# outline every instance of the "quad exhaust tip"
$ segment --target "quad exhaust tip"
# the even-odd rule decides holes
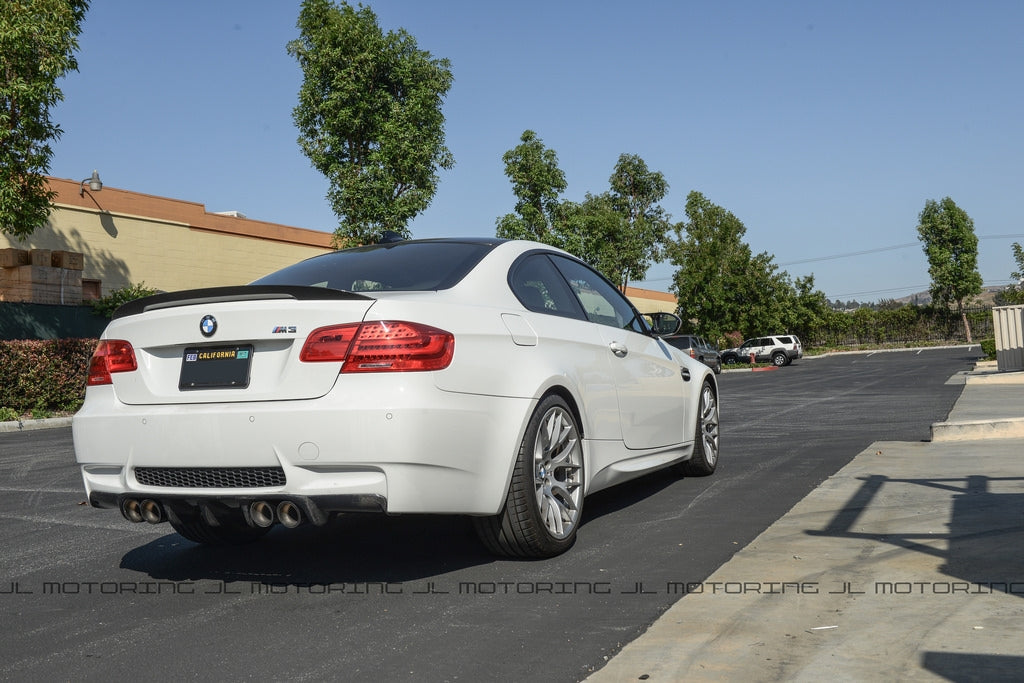
[[[124,517],[129,521],[135,523],[140,523],[144,521],[139,501],[134,499],[127,499],[122,505],[121,511]]]
[[[276,512],[278,519],[282,525],[289,529],[297,527],[302,521],[302,517],[299,507],[290,501],[283,501],[278,504]]]
[[[157,501],[151,499],[147,499],[140,501],[136,499],[126,499],[122,504],[121,509],[122,515],[129,521],[135,523],[147,522],[151,524],[157,524],[166,520],[166,516],[163,508]]]
[[[290,529],[299,526],[302,522],[302,514],[300,508],[291,501],[282,501],[277,504],[276,509],[272,502],[264,501],[256,501],[251,504],[249,509],[250,517],[254,526],[265,528],[272,526],[275,522],[279,522],[285,527]]]
[[[146,499],[140,505],[141,513],[144,520],[151,524],[157,524],[161,522],[165,519],[163,510],[159,503],[150,499]]]
[[[274,522],[274,507],[269,503],[265,501],[256,501],[250,505],[250,514],[253,524],[258,527],[265,528],[270,527]]]
[[[284,527],[291,529],[300,525],[303,521],[303,516],[300,508],[294,502],[285,500],[280,502],[276,506],[270,501],[254,501],[249,508],[249,515],[253,525],[262,528],[267,528],[279,521]],[[167,514],[160,502],[152,499],[140,499],[128,498],[121,503],[121,513],[129,521],[135,523],[147,522],[151,524],[158,524],[167,520]]]

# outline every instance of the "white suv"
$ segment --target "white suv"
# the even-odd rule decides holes
[[[722,350],[721,355],[722,362],[726,364],[734,364],[740,362],[750,362],[752,353],[756,362],[770,362],[774,365],[780,367],[790,364],[793,360],[803,358],[802,344],[796,335],[778,335],[765,337],[753,338],[745,341],[740,347]]]

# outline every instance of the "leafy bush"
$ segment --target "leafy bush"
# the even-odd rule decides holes
[[[90,358],[96,343],[95,339],[65,339],[34,341],[0,341],[0,406],[16,413],[15,418],[26,413],[44,417],[56,412],[74,412],[80,407],[83,399]]]
[[[107,318],[111,318],[116,309],[127,302],[131,301],[158,293],[158,290],[145,286],[145,282],[139,282],[120,289],[114,290],[106,296],[91,303],[94,313],[103,316]]]
[[[738,331],[735,331],[724,334],[725,340],[723,348],[735,348],[740,346],[744,340],[742,333]]]
[[[983,352],[988,360],[993,360],[997,357],[995,340],[993,337],[988,339],[981,339],[980,344]]]
[[[0,422],[17,421],[20,417],[20,413],[12,408],[6,407],[0,407]]]

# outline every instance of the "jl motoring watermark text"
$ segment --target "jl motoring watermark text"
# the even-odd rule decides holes
[[[594,595],[681,596],[690,595],[737,596],[836,595],[860,596],[865,595],[900,596],[925,595],[964,596],[1004,593],[1024,596],[1024,581],[975,582],[961,581],[878,581],[862,584],[852,581],[817,582],[813,581],[673,581],[661,582],[639,581],[623,582],[601,581],[464,581],[448,583],[431,581],[411,582],[313,582],[211,581],[44,581],[37,583],[21,581],[0,582],[0,597],[35,595],[267,595],[304,594],[308,595],[389,596],[457,595],[462,596],[519,595]]]

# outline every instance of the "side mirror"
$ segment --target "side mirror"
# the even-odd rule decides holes
[[[655,334],[659,336],[666,336],[675,334],[682,328],[682,319],[678,316],[672,313],[662,312],[645,314],[649,321],[652,329]]]

